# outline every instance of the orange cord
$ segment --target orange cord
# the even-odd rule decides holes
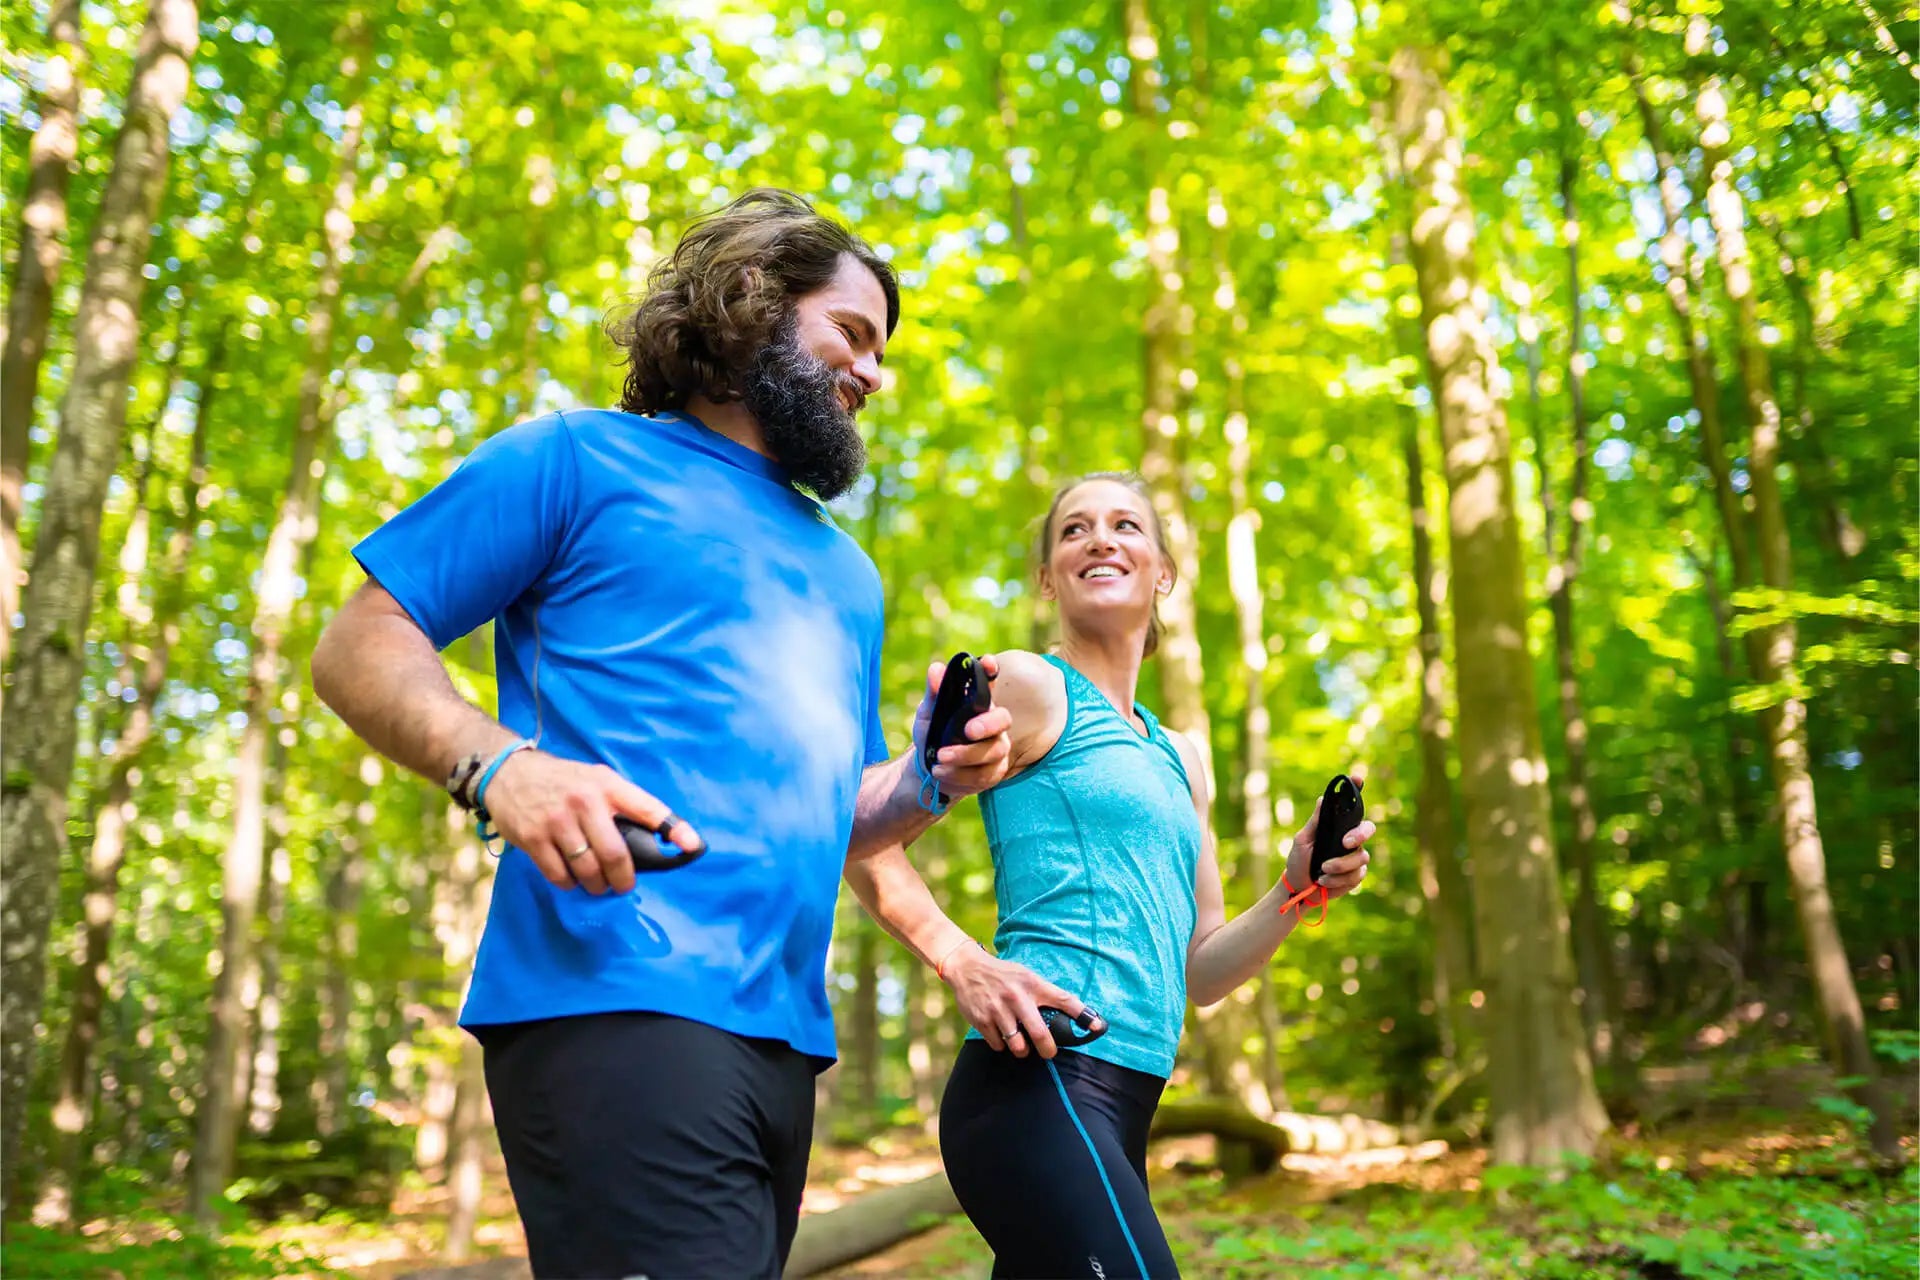
[[[1291,911],[1297,911],[1301,924],[1316,928],[1325,921],[1329,899],[1325,886],[1310,883],[1302,890],[1295,892],[1283,871],[1281,878],[1282,886],[1291,897],[1278,909],[1281,915]],[[1310,920],[1305,917],[1303,905],[1318,905],[1319,913],[1317,918]]]

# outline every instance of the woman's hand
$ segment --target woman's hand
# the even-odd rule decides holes
[[[1053,1058],[1058,1050],[1038,1009],[1043,1006],[1057,1008],[1071,1018],[1080,1015],[1084,1002],[1017,963],[998,959],[973,943],[966,943],[945,965],[945,977],[964,1016],[993,1050],[1010,1049],[1016,1057],[1026,1057],[1031,1047],[1047,1060]],[[1097,1013],[1095,1027],[1105,1026]]]
[[[1320,883],[1326,890],[1329,902],[1355,891],[1365,879],[1371,856],[1364,846],[1377,830],[1373,822],[1363,819],[1342,841],[1347,852],[1325,862]],[[1317,799],[1313,813],[1294,837],[1286,868],[1287,884],[1295,894],[1308,887],[1313,850],[1322,803]]]

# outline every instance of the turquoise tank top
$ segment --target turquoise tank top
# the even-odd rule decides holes
[[[980,797],[993,862],[999,919],[995,950],[1080,997],[1108,1020],[1110,1030],[1080,1053],[1165,1078],[1172,1072],[1185,1014],[1187,950],[1196,921],[1194,882],[1202,837],[1186,770],[1178,750],[1150,711],[1136,707],[1149,732],[1144,737],[1085,676],[1054,655],[1043,656],[1065,676],[1068,710],[1063,732],[1045,758]]]

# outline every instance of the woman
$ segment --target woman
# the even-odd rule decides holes
[[[1213,1004],[1262,969],[1301,918],[1282,909],[1305,879],[1319,808],[1294,839],[1285,878],[1253,908],[1228,923],[1208,817],[1210,799],[1198,750],[1133,700],[1143,663],[1159,639],[1156,599],[1171,589],[1175,570],[1149,496],[1138,477],[1098,472],[1056,493],[1038,538],[1038,589],[1058,606],[1062,640],[1053,655],[1009,651],[988,660],[996,700],[1013,714],[1009,777],[980,797],[995,868],[999,917],[993,958],[942,914],[898,848],[848,864],[847,878],[876,920],[940,972],[973,1026],[948,1083],[939,1118],[943,1159],[957,1197],[996,1255],[994,1277],[1173,1276],[1178,1271],[1148,1199],[1144,1158],[1149,1123],[1174,1062],[1186,1001]],[[1351,892],[1364,878],[1373,823],[1362,822],[1344,841],[1349,852],[1325,864],[1322,881],[1330,901]],[[1057,1052],[1040,1007],[1080,1014],[1084,1004],[1106,1023],[1106,1034],[1080,1048]]]

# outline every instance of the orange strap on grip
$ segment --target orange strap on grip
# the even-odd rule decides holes
[[[1301,924],[1309,927],[1319,927],[1325,921],[1329,899],[1325,886],[1312,883],[1295,893],[1283,870],[1281,877],[1282,886],[1290,896],[1278,910],[1283,915],[1290,911],[1297,911]],[[1319,906],[1319,916],[1309,921],[1304,914],[1304,906]]]

